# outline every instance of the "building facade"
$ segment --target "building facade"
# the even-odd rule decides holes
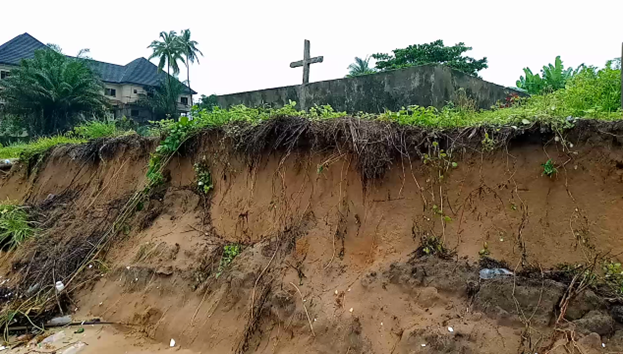
[[[120,65],[102,62],[89,59],[87,61],[90,66],[99,76],[104,85],[103,95],[110,100],[113,115],[117,118],[124,116],[132,118],[139,122],[144,122],[153,119],[153,112],[136,103],[142,95],[147,95],[167,79],[167,74],[145,58],[138,58],[125,65]],[[10,76],[12,69],[19,65],[21,60],[33,58],[36,50],[44,49],[48,47],[27,33],[25,33],[14,38],[0,46],[0,80]],[[177,102],[178,109],[181,114],[187,114],[190,110],[190,95],[196,93],[184,84],[184,93],[178,97]]]

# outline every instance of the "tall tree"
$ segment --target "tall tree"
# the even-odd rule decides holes
[[[86,115],[95,115],[103,112],[108,103],[106,98],[102,94],[103,86],[98,77],[88,66],[88,60],[68,57],[53,49],[43,49],[35,52],[34,58],[22,60],[19,66],[11,70],[11,76],[0,82],[0,100],[5,101],[5,112],[23,117],[29,135],[33,136],[53,134],[69,130],[80,118]]]
[[[486,57],[478,60],[470,57],[462,55],[472,49],[461,42],[453,46],[445,46],[442,40],[438,40],[430,43],[411,45],[406,48],[393,50],[393,54],[379,53],[371,56],[377,60],[376,65],[377,69],[384,71],[414,66],[429,64],[438,64],[445,65],[473,76],[477,76],[479,71],[488,67]]]
[[[191,33],[189,29],[184,29],[178,38],[182,49],[182,52],[186,59],[185,63],[187,70],[187,85],[190,90],[190,77],[189,70],[190,64],[196,61],[199,65],[199,60],[198,55],[204,56],[203,54],[197,47],[198,43],[191,39]],[[191,106],[193,106],[193,100],[192,89],[190,95]]]
[[[162,70],[166,64],[167,68],[168,84],[171,85],[171,69],[174,75],[178,75],[180,71],[178,61],[184,63],[183,52],[176,31],[170,31],[169,33],[162,31],[159,36],[162,41],[155,40],[148,46],[153,52],[149,59],[158,58],[158,71]]]
[[[349,73],[346,77],[353,77],[372,74],[377,71],[369,66],[370,59],[368,56],[364,59],[358,58],[360,57],[355,57],[355,62],[348,66]]]

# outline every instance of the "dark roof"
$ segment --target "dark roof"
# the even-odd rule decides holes
[[[89,64],[94,71],[99,74],[102,81],[110,83],[125,84],[133,84],[145,86],[158,86],[159,83],[166,79],[167,75],[164,71],[158,70],[156,65],[144,58],[138,58],[124,66],[92,60],[89,60]],[[0,63],[12,65],[19,65],[20,60],[33,58],[36,50],[48,47],[27,33],[25,33],[16,37],[0,46]],[[192,91],[194,95],[198,92]]]
[[[27,33],[24,33],[1,45],[0,46],[0,64],[18,65],[22,59],[30,59],[34,57],[34,53],[36,50],[46,48],[46,45],[42,43]]]

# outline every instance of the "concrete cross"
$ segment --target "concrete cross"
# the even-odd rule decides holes
[[[308,84],[309,82],[309,78],[310,64],[319,63],[323,63],[323,56],[316,57],[310,58],[310,40],[304,40],[304,59],[302,60],[290,63],[291,68],[303,67],[303,85]]]

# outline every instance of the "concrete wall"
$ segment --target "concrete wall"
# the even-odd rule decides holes
[[[281,107],[291,100],[297,102],[298,109],[308,109],[313,106],[329,104],[336,110],[352,113],[359,112],[379,113],[387,109],[394,111],[410,105],[442,107],[455,99],[459,88],[463,88],[468,96],[475,100],[477,106],[484,109],[489,108],[500,100],[504,100],[512,90],[465,74],[444,66],[426,65],[353,78],[338,79],[313,83],[303,86],[292,86],[217,96],[219,105],[224,108],[240,104],[252,107],[268,104],[273,107]]]

